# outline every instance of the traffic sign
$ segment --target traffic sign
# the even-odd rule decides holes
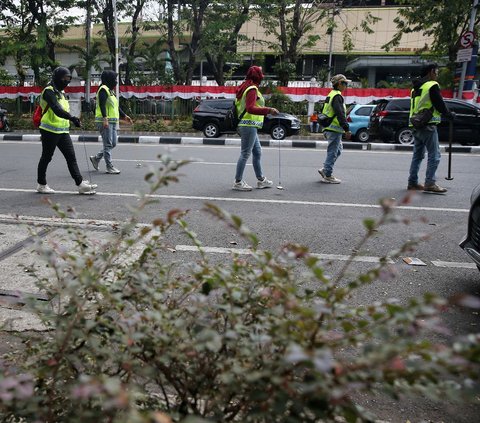
[[[456,62],[459,63],[464,62],[468,62],[471,60],[472,56],[473,48],[465,48],[459,50],[458,49]]]
[[[475,39],[475,36],[473,32],[471,31],[467,31],[463,33],[460,38],[460,46],[465,49],[466,48],[468,48],[472,46]]]

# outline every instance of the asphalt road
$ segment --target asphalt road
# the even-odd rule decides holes
[[[288,242],[296,242],[307,246],[324,260],[326,274],[335,275],[366,233],[362,223],[365,218],[379,218],[382,213],[378,205],[381,198],[394,199],[400,204],[395,213],[399,218],[380,229],[359,252],[360,256],[350,269],[350,275],[368,270],[377,260],[406,241],[422,234],[428,236],[409,257],[419,258],[426,266],[411,266],[398,259],[392,264],[397,276],[363,288],[351,299],[352,303],[363,304],[394,297],[404,300],[428,291],[446,297],[462,292],[480,296],[480,272],[457,245],[466,230],[470,194],[474,186],[480,182],[480,157],[475,154],[454,154],[452,165],[453,180],[447,182],[447,155],[443,157],[438,173],[438,182],[449,189],[447,195],[417,194],[404,203],[411,152],[346,150],[338,160],[335,175],[344,181],[338,185],[321,184],[317,170],[322,164],[327,151],[296,148],[263,148],[264,173],[277,184],[281,183],[286,190],[269,189],[240,192],[231,190],[239,148],[226,146],[154,145],[120,144],[114,151],[114,164],[123,172],[119,175],[105,175],[103,162],[98,172],[88,168],[86,156],[94,154],[100,147],[98,143],[83,144],[75,143],[77,157],[83,175],[98,184],[97,196],[78,196],[60,152],[56,152],[47,174],[48,184],[59,192],[48,197],[65,208],[73,206],[79,219],[96,219],[105,221],[122,221],[129,216],[128,205],[136,204],[136,191],[146,191],[145,175],[151,166],[159,168],[158,154],[193,161],[181,169],[179,181],[158,192],[158,203],[150,205],[142,216],[144,223],[163,216],[173,208],[188,210],[187,221],[215,262],[228,259],[230,249],[242,250],[249,247],[245,240],[201,210],[205,202],[211,202],[241,217],[261,240],[261,248],[276,250]],[[29,216],[33,219],[52,217],[54,213],[44,200],[45,196],[36,193],[36,169],[41,148],[38,142],[14,142],[2,141],[0,145],[0,220],[13,215]],[[445,315],[448,326],[455,335],[478,331],[480,322],[478,313],[471,310],[452,309]],[[191,249],[191,241],[177,228],[167,235],[167,242],[177,251],[171,254],[171,260],[186,261],[199,257]],[[437,408],[435,412],[423,415],[431,419],[445,419],[446,408]],[[250,164],[246,167],[245,178],[251,185],[256,181]],[[478,405],[465,414],[465,423],[478,412]],[[424,406],[412,406],[421,414]],[[281,171],[279,176],[279,154],[281,161]]]

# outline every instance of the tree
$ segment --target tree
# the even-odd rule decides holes
[[[441,57],[448,55],[449,65],[449,69],[454,69],[459,36],[468,29],[471,7],[472,2],[463,0],[396,0],[401,5],[405,5],[405,7],[399,9],[398,15],[394,20],[397,27],[397,32],[393,38],[382,47],[388,51],[392,48],[399,45],[403,35],[411,33],[418,32],[427,37],[433,37],[433,41],[430,46],[426,46],[430,53]],[[480,16],[478,15],[474,26],[478,26],[480,21]]]

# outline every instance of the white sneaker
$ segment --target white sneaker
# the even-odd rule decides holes
[[[264,176],[263,180],[257,180],[257,188],[260,189],[269,188],[273,186],[273,182],[265,177]]]
[[[42,185],[43,184],[38,184],[36,190],[38,193],[47,194],[51,194],[55,193],[55,190],[48,186],[48,184]]]
[[[341,180],[337,178],[332,175],[327,177],[323,168],[319,169],[318,168],[318,173],[320,174],[323,179],[323,181],[321,182],[333,184],[337,184],[341,183]]]
[[[84,195],[94,194],[96,193],[95,188],[97,188],[97,184],[92,184],[88,181],[87,180],[83,180],[79,186],[78,184],[78,188],[79,194],[86,194]]]
[[[108,174],[120,174],[121,172],[121,171],[113,166],[109,166],[111,167],[107,167],[106,172]]]
[[[234,182],[232,189],[234,190],[241,191],[251,191],[252,189],[253,188],[246,183],[246,182],[242,180],[243,181],[238,182]]]
[[[89,158],[95,170],[98,170],[98,165],[100,160],[95,157],[97,156],[90,156]]]

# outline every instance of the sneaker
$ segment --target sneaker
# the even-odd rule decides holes
[[[260,189],[269,188],[273,186],[273,182],[265,177],[264,176],[263,180],[257,180],[257,188]]]
[[[234,190],[241,191],[251,191],[252,189],[253,188],[246,183],[246,182],[242,180],[243,181],[238,182],[234,182],[232,189]]]
[[[84,194],[86,195],[90,194],[94,194],[96,193],[95,188],[97,188],[97,184],[92,184],[88,181],[87,180],[83,180],[79,186],[78,184],[78,188],[79,194]]]
[[[331,176],[325,177],[323,181],[324,183],[335,184],[340,184],[341,182],[341,180],[332,175]]]
[[[47,194],[51,194],[55,193],[55,190],[54,190],[47,185],[49,184],[41,185],[43,184],[38,184],[36,190],[38,193]]]
[[[424,192],[432,193],[436,193],[440,194],[448,192],[447,191],[447,189],[437,185],[438,184],[432,184],[428,185],[425,185],[424,190]]]
[[[98,165],[100,160],[95,157],[97,156],[90,156],[89,158],[91,162],[94,169],[97,170],[98,170]]]
[[[109,166],[108,168],[107,166],[106,173],[109,174],[120,174],[121,172],[121,171],[113,166]]]
[[[324,169],[322,168],[320,169],[318,169],[318,173],[320,174],[323,179],[326,179],[326,175]]]
[[[408,184],[407,189],[408,190],[424,190],[424,185],[417,183],[413,184]]]

